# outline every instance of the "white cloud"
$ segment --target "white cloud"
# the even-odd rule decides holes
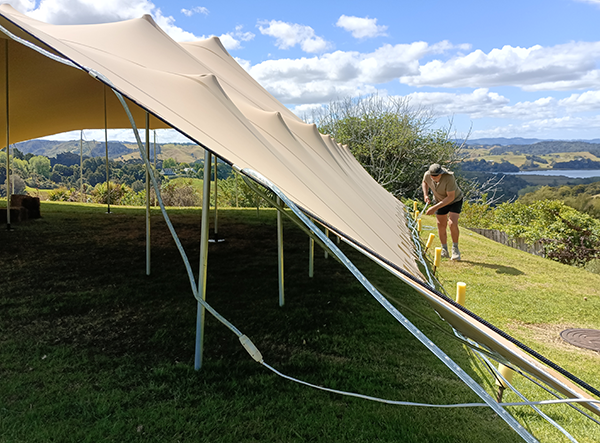
[[[176,41],[193,41],[201,38],[175,25],[175,19],[171,16],[164,16],[161,10],[155,4],[148,0],[42,0],[36,8],[36,1],[30,0],[11,1],[13,7],[23,13],[38,20],[49,23],[66,25],[79,24],[94,24],[121,21],[140,17],[145,14],[150,14],[161,28]]]
[[[400,81],[411,86],[460,87],[489,87],[503,85],[517,86],[527,90],[560,89],[565,90],[600,86],[600,76],[597,67],[600,56],[600,42],[573,42],[546,48],[538,45],[527,48],[505,46],[500,49],[493,49],[487,54],[478,49],[466,55],[456,56],[448,61],[434,60],[420,67],[418,73],[401,77]]]
[[[198,7],[194,7],[191,9],[184,9],[186,8],[181,9],[181,13],[182,13],[187,16],[190,17],[195,14],[199,13],[204,15],[208,15],[209,14],[209,10],[205,7],[197,6]]]
[[[387,26],[377,25],[377,19],[364,18],[353,16],[342,15],[337,21],[336,26],[340,27],[349,32],[351,32],[352,36],[358,39],[372,38],[374,37],[386,35]]]
[[[472,139],[487,137],[536,137],[544,139],[552,138],[567,139],[583,139],[598,138],[596,129],[600,124],[600,115],[589,117],[574,117],[570,116],[526,121],[527,122],[499,126],[490,129],[474,130],[471,135]]]
[[[600,0],[575,0],[575,1],[583,3],[587,3],[600,6]]]
[[[268,22],[263,22],[258,25],[260,31],[263,35],[267,35],[276,38],[276,46],[280,49],[289,49],[299,44],[304,52],[314,53],[323,52],[329,48],[330,44],[321,37],[315,35],[315,31],[309,26],[274,20]]]
[[[251,32],[243,32],[243,25],[237,25],[234,32],[223,34],[219,37],[222,43],[227,50],[234,50],[242,48],[241,41],[248,41],[252,40],[256,36]]]
[[[375,91],[375,85],[385,83],[406,75],[417,74],[419,69],[419,59],[427,55],[442,53],[455,47],[446,41],[431,45],[424,42],[418,42],[410,44],[385,45],[373,52],[367,53],[337,51],[309,58],[268,60],[253,66],[248,70],[253,77],[280,100],[285,103],[303,104],[315,102],[320,103],[326,102],[348,95],[354,96]]]
[[[597,90],[593,91],[589,91],[579,94],[573,94],[569,97],[559,101],[559,106],[564,107],[567,111],[572,113],[581,112],[587,112],[600,111],[600,91]]]

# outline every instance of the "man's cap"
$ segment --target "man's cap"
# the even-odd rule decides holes
[[[436,164],[432,164],[429,168],[429,171],[430,175],[435,176],[437,176],[443,173],[444,171],[440,164],[434,163]]]

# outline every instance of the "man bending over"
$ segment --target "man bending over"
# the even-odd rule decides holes
[[[434,203],[426,212],[427,215],[436,214],[438,233],[440,241],[442,245],[442,257],[449,257],[446,227],[449,226],[453,244],[451,260],[461,260],[461,255],[458,247],[459,237],[459,233],[458,220],[462,209],[463,199],[463,195],[455,180],[454,173],[443,168],[437,163],[431,165],[424,175],[422,183],[422,188],[424,196],[424,200],[427,204],[431,203],[429,196],[429,190],[433,191]]]

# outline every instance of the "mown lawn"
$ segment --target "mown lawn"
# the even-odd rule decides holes
[[[160,216],[154,212],[152,238],[152,276],[145,276],[144,223],[143,208],[112,207],[110,216],[103,206],[43,202],[42,219],[16,225],[12,233],[0,228],[0,268],[4,277],[0,297],[0,442],[194,441],[219,442],[262,441],[519,442],[518,436],[488,408],[438,410],[386,405],[317,391],[280,378],[254,362],[241,347],[236,337],[213,318],[207,315],[204,367],[198,373],[193,369],[196,305],[182,263]],[[317,251],[314,279],[308,278],[308,239],[299,229],[285,222],[286,306],[278,307],[275,214],[274,210],[220,210],[219,232],[227,241],[209,246],[208,302],[254,341],[268,363],[287,374],[319,385],[397,400],[433,403],[481,402],[465,385],[385,312],[339,263]],[[485,384],[470,354],[438,328],[449,329],[418,295],[350,248],[341,246],[365,274],[395,298],[438,324],[437,328],[407,312],[407,316],[474,377]],[[194,268],[198,269],[200,213],[199,209],[172,210],[172,219]],[[487,240],[465,235],[464,263],[444,265],[439,274],[450,288],[463,267],[495,272],[480,259],[469,261],[469,238],[488,248]],[[529,411],[515,409],[520,419],[543,441],[562,441],[560,436]],[[596,431],[560,408],[553,418],[574,423],[580,441],[598,441]],[[477,307],[471,285],[467,307]],[[498,326],[512,325],[515,319],[508,320]]]
[[[560,338],[560,332],[569,328],[581,328],[600,329],[600,276],[579,268],[565,265],[501,245],[463,228],[460,239],[462,262],[443,260],[438,272],[438,277],[451,296],[455,295],[456,283],[460,281],[467,284],[467,308],[500,328],[596,388],[600,388],[600,353],[570,345]],[[600,441],[600,426],[571,412],[567,406],[550,406],[541,409],[553,417],[562,417],[560,422],[581,441]],[[533,387],[520,376],[515,379],[518,389],[536,399],[548,398],[546,394]],[[535,421],[531,425],[537,436],[543,436],[542,441],[562,441],[541,422]],[[434,218],[425,216],[422,221],[424,228],[421,235],[425,238],[433,231],[437,237]],[[530,411],[521,408],[512,410],[517,417],[527,416]],[[520,401],[516,395],[506,394],[505,401]],[[440,246],[436,238],[433,247]]]

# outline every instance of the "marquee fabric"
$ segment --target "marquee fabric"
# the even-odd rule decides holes
[[[9,143],[13,143],[72,130],[99,128],[128,128],[130,124],[123,108],[107,86],[89,73],[98,72],[127,99],[138,127],[144,127],[146,111],[150,113],[150,128],[173,128],[238,168],[255,170],[269,179],[306,213],[314,217],[364,253],[415,287],[450,324],[460,331],[569,396],[589,398],[588,394],[562,375],[536,361],[508,340],[434,293],[428,287],[406,279],[406,273],[422,280],[416,261],[412,237],[406,222],[404,206],[374,181],[345,147],[339,145],[331,137],[320,134],[315,126],[303,122],[252,79],[227,52],[217,38],[191,43],[176,43],[149,16],[117,23],[59,26],[39,22],[24,15],[5,4],[0,6],[0,25],[18,37],[76,64],[80,69],[61,64],[2,34],[0,44],[0,135],[3,145],[6,138],[8,108]],[[598,406],[588,404],[587,408],[598,414]]]

